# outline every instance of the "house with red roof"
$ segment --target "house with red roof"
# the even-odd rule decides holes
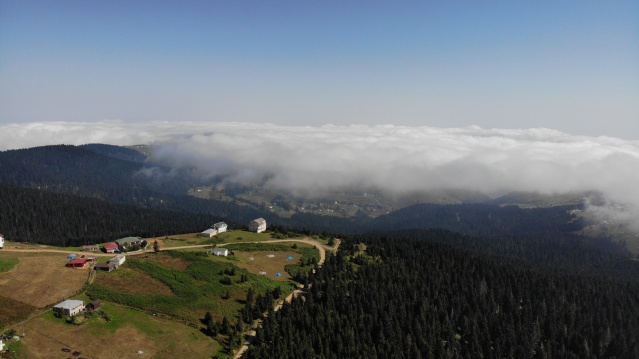
[[[67,267],[76,268],[84,268],[87,262],[87,259],[85,258],[72,258],[66,265]]]
[[[117,251],[119,247],[117,243],[111,242],[103,245],[103,247],[107,254],[108,253],[115,253],[115,251]]]

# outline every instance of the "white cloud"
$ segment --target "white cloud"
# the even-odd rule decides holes
[[[639,142],[609,137],[574,136],[549,129],[508,130],[504,129],[411,127],[397,126],[324,126],[316,127],[242,123],[203,123],[181,122],[126,123],[119,121],[106,121],[99,123],[72,123],[62,122],[0,125],[0,147],[5,148],[22,148],[55,143],[78,144],[97,142],[124,145],[144,143],[153,144],[158,159],[180,168],[193,167],[203,176],[224,176],[227,181],[250,184],[267,179],[268,186],[300,193],[350,188],[377,188],[398,193],[444,189],[463,189],[480,191],[490,195],[497,195],[513,191],[534,191],[546,194],[585,191],[599,191],[612,201],[629,204],[639,209]]]

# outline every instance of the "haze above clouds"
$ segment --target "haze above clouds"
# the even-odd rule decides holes
[[[111,118],[127,122],[172,121],[273,123],[288,126],[311,125],[392,125],[446,127],[521,128],[551,128],[572,134],[639,139],[639,3],[635,0],[595,1],[430,1],[397,3],[385,1],[220,1],[60,1],[0,1],[0,123],[52,121],[100,122]]]

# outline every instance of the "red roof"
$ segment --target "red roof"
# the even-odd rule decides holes
[[[86,264],[87,260],[88,259],[82,258],[74,258],[67,263],[67,266],[74,266],[79,265],[83,266]]]
[[[103,246],[105,250],[112,249],[118,249],[118,244],[116,243],[105,243],[107,244],[103,244],[105,245]]]

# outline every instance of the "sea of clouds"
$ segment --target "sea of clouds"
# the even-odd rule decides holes
[[[522,129],[483,129],[478,127],[452,128],[353,125],[349,126],[281,126],[269,124],[169,122],[131,123],[119,121],[105,121],[97,123],[44,122],[36,123],[0,124],[0,149],[5,150],[53,144],[67,144],[104,143],[118,145],[148,144],[153,146],[154,157],[179,171],[185,169],[205,177],[223,177],[226,182],[249,185],[260,183],[275,189],[284,189],[295,194],[361,188],[379,189],[392,193],[454,189],[478,191],[495,197],[513,191],[537,192],[546,194],[594,191],[602,193],[609,202],[624,205],[625,221],[639,221],[639,141],[607,137],[576,136],[544,128]]]

